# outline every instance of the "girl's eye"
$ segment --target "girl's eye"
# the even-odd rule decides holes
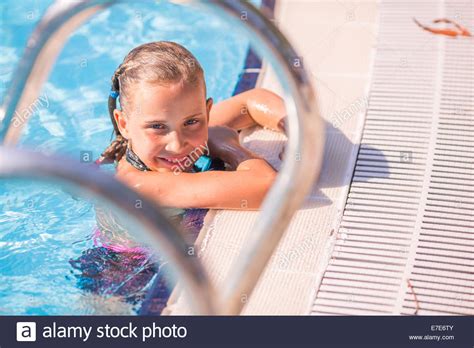
[[[156,129],[160,130],[165,128],[166,127],[162,124],[153,124],[150,126],[152,129]]]
[[[191,125],[196,124],[200,121],[197,119],[191,119],[187,121],[186,120],[185,125]]]

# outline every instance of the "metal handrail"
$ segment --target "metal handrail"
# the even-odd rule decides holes
[[[321,165],[324,142],[323,128],[315,94],[307,74],[302,68],[293,64],[299,57],[286,38],[275,25],[251,4],[243,1],[222,1],[214,0],[212,4],[219,5],[210,9],[226,15],[237,25],[241,25],[248,33],[254,48],[272,64],[283,88],[285,104],[288,116],[288,142],[281,170],[274,185],[264,200],[260,214],[253,232],[248,238],[246,247],[231,267],[230,277],[225,283],[222,307],[226,315],[239,314],[249,298],[267,264],[291,220],[292,216],[301,205],[318,177]],[[242,12],[246,14],[246,21],[241,20]]]
[[[322,123],[317,106],[317,101],[310,81],[304,69],[292,66],[292,62],[299,57],[282,33],[251,4],[243,1],[223,0],[199,1],[211,11],[224,16],[251,34],[250,39],[257,51],[273,65],[283,87],[285,104],[288,115],[288,141],[283,165],[274,185],[268,194],[262,206],[262,210],[254,232],[249,238],[248,242],[250,246],[243,251],[243,257],[239,257],[225,286],[219,307],[224,314],[239,314],[245,303],[241,300],[243,296],[249,298],[258,280],[281,238],[294,213],[298,209],[317,178],[321,167],[324,138]],[[78,25],[91,16],[106,7],[124,1],[116,0],[91,0],[81,3],[65,4],[62,0],[54,4],[48,11],[28,42],[28,46],[18,68],[17,81],[10,87],[5,100],[3,123],[0,127],[0,138],[11,144],[16,142],[24,122],[15,127],[12,123],[16,111],[34,101],[43,83],[47,78],[50,68],[66,39],[65,35],[71,33]],[[245,20],[240,19],[244,10]]]
[[[202,265],[196,257],[187,255],[188,247],[182,236],[163,214],[152,202],[138,194],[109,175],[102,172],[90,165],[85,165],[67,158],[54,157],[35,152],[9,147],[0,147],[0,178],[19,178],[38,179],[55,183],[65,183],[75,189],[80,189],[79,195],[96,197],[109,204],[117,213],[132,217],[131,221],[127,220],[128,231],[139,240],[145,242],[155,250],[161,252],[167,259],[172,261],[171,266],[183,282],[191,300],[191,305],[196,313],[216,314],[215,302],[213,300],[215,292]],[[61,166],[57,165],[60,160]]]

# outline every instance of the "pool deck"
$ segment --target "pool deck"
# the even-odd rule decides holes
[[[327,124],[326,130],[327,136],[322,173],[320,179],[300,211],[296,214],[243,311],[247,315],[277,314],[300,315],[309,314],[320,282],[329,259],[334,236],[340,221],[350,182],[363,126],[375,41],[377,13],[377,2],[299,1],[281,0],[276,2],[275,23],[288,37],[302,58],[303,64],[309,72],[317,91],[321,113]],[[197,240],[198,254],[216,287],[220,288],[224,280],[232,273],[231,266],[245,246],[245,240],[258,216],[258,212],[212,210],[207,214],[204,226]],[[241,142],[252,150],[264,156],[277,169],[281,164],[278,156],[286,137],[274,132],[257,128],[242,134]],[[171,315],[187,314],[192,313],[177,288],[163,313]],[[280,86],[271,68],[264,65],[257,84],[279,93]]]

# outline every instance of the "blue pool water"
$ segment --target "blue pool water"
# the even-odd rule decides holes
[[[195,54],[205,69],[209,96],[217,101],[230,97],[242,68],[249,42],[222,20],[191,8],[160,2],[156,4],[148,2],[115,6],[98,15],[74,33],[66,45],[41,93],[41,104],[24,131],[19,145],[48,153],[62,153],[79,160],[84,152],[92,154],[92,159],[96,159],[109,143],[112,129],[107,113],[107,99],[111,75],[128,51],[142,43],[158,40],[171,40],[182,44]],[[36,315],[99,314],[136,314],[137,304],[125,301],[121,293],[114,292],[118,284],[105,284],[110,288],[105,295],[84,291],[88,284],[80,283],[78,271],[71,266],[70,260],[80,260],[93,245],[91,235],[96,223],[92,202],[72,196],[55,185],[22,180],[0,181],[0,314]],[[33,0],[21,1],[7,0],[0,4],[1,17],[0,96],[2,103],[16,65],[23,51],[27,38],[48,5],[48,1]],[[144,265],[136,263],[126,270],[132,274],[142,272]],[[94,270],[100,278],[101,267]]]

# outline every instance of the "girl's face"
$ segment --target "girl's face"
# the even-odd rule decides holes
[[[144,82],[135,84],[132,88],[134,92],[129,97],[126,111],[114,110],[114,116],[122,135],[129,140],[129,145],[142,161],[152,170],[161,172],[166,171],[178,172],[191,170],[194,162],[202,155],[207,155],[208,126],[209,114],[212,104],[212,98],[206,102],[203,82],[193,85],[183,82],[173,83],[165,86]]]

